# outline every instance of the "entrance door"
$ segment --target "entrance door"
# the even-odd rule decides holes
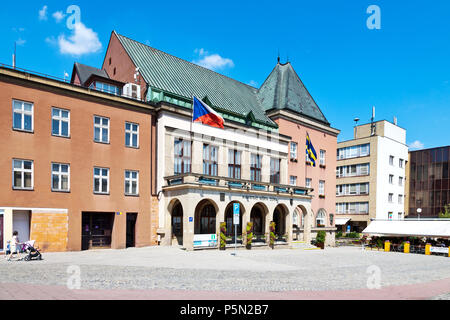
[[[110,248],[111,244],[114,215],[113,213],[82,212],[82,250],[86,250],[96,248]]]
[[[135,247],[135,228],[137,217],[137,213],[127,213],[126,232],[126,247]]]
[[[3,250],[3,244],[4,240],[3,231],[3,215],[0,215],[0,250]]]
[[[174,207],[172,211],[172,216],[171,214],[172,220],[171,224],[172,226],[172,242],[173,244],[175,239],[179,246],[183,244],[183,209],[181,203],[177,203]]]
[[[24,242],[29,241],[30,233],[30,220],[31,212],[29,211],[13,210],[13,231],[18,231],[18,238],[20,242]]]

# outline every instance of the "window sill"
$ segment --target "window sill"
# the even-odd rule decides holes
[[[131,197],[138,197],[141,195],[137,194],[129,194],[125,193],[124,196]]]
[[[68,190],[61,190],[51,189],[52,192],[59,193],[69,193],[72,191]]]
[[[321,199],[325,199],[325,195],[319,195],[320,200]]]
[[[319,167],[325,169],[326,167],[326,165],[324,165],[320,164]]]
[[[297,163],[299,161],[297,159],[291,158],[290,161],[293,162]]]
[[[109,140],[108,142],[105,142],[93,140],[94,144],[95,143],[101,144],[110,145],[110,144]]]
[[[109,197],[110,193],[109,192],[105,193],[99,192],[94,192],[96,191],[92,192],[95,194],[93,195],[108,195]]]
[[[34,188],[21,188],[13,187],[13,189],[12,187],[13,191],[34,191]]]
[[[18,129],[13,127],[12,129],[13,131],[27,133],[34,134],[34,130],[28,130]]]
[[[140,149],[140,146],[137,146],[137,147],[125,145],[126,148],[135,149]]]
[[[71,139],[71,136],[70,135],[68,136],[59,135],[55,134],[51,134],[51,136],[59,138]]]

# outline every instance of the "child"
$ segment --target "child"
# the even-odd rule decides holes
[[[9,257],[7,256],[11,254],[11,249],[10,242],[12,241],[8,240],[7,243],[5,253],[5,259],[6,259]]]

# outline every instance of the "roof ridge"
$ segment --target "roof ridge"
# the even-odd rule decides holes
[[[239,83],[244,85],[250,88],[250,89],[254,89],[258,90],[259,89],[240,81],[232,78],[223,74],[219,73],[215,71],[199,65],[184,59],[178,57],[174,55],[161,50],[148,45],[141,42],[133,39],[127,36],[122,35],[118,33],[114,30],[113,32],[117,35],[123,37],[140,44],[167,55],[175,58],[184,62],[186,62],[197,67],[204,69],[210,72],[212,72],[218,75]]]

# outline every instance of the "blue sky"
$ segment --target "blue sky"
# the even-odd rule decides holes
[[[184,59],[202,64],[242,82],[260,86],[275,66],[279,50],[282,62],[289,60],[332,126],[341,130],[339,141],[352,139],[355,116],[360,118],[362,124],[370,121],[372,105],[376,107],[376,120],[398,118],[398,124],[407,130],[407,143],[426,148],[450,144],[450,0],[421,1],[398,0],[394,1],[257,1],[171,1],[167,0],[135,3],[90,1],[11,1],[3,3],[0,13],[0,26],[3,38],[0,44],[0,63],[11,64],[14,42],[17,41],[17,66],[63,78],[65,71],[71,74],[74,60],[100,68],[112,30]],[[366,22],[370,15],[366,11],[370,5],[378,5],[381,11],[381,29],[368,30]],[[71,4],[80,7],[80,27],[72,30],[67,27],[67,9]]]

